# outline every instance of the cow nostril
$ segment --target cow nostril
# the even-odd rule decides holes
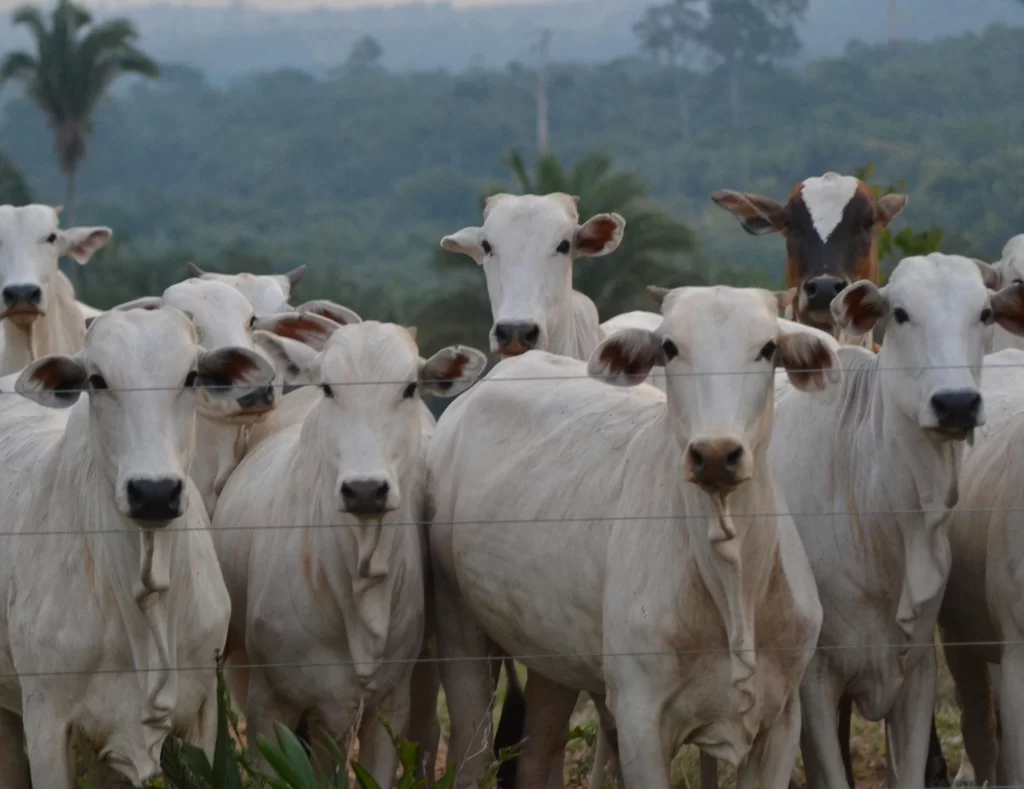
[[[742,447],[737,447],[726,456],[726,467],[733,468],[739,464],[743,456],[744,451]]]
[[[342,483],[340,490],[341,494],[345,499],[349,499],[353,497],[355,493],[351,485],[347,483]]]
[[[387,498],[390,489],[388,482],[381,482],[378,487],[376,494],[377,498],[382,500]]]
[[[974,393],[972,397],[969,400],[968,406],[971,413],[976,415],[980,407],[982,402],[982,398],[980,393]]]
[[[696,448],[691,446],[688,451],[690,462],[695,472],[699,472],[703,469],[704,463],[704,458],[702,453]]]
[[[809,281],[804,283],[804,290],[807,295],[812,297],[816,294],[817,288],[816,282]]]
[[[494,329],[494,335],[497,342],[503,345],[508,343],[510,339],[510,331],[508,326],[504,324],[497,324]]]
[[[834,284],[834,292],[837,294],[841,293],[846,287],[845,282],[839,281]]]
[[[523,338],[526,343],[531,345],[535,345],[539,339],[540,331],[539,326],[535,326],[527,330],[524,335]]]

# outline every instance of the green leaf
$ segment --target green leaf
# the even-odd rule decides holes
[[[361,789],[381,789],[371,774],[364,768],[356,762],[352,762],[352,767],[359,785]]]
[[[441,779],[435,785],[434,789],[453,789],[456,773],[455,764],[451,763],[448,767]]]
[[[270,767],[285,783],[286,789],[318,789],[315,779],[312,775],[312,768],[304,752],[302,754],[302,760],[305,764],[294,765],[292,759],[287,755],[284,747],[279,747],[261,734],[257,740],[257,748]],[[303,766],[308,769],[308,774],[303,770]],[[282,735],[277,731],[279,739]]]

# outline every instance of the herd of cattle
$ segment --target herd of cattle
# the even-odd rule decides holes
[[[393,785],[398,760],[379,716],[422,746],[431,769],[440,737],[435,705],[443,685],[452,722],[448,753],[462,786],[481,780],[500,745],[523,741],[522,753],[500,775],[503,787],[560,787],[569,717],[585,691],[601,720],[592,788],[613,775],[625,789],[670,789],[670,759],[683,743],[701,747],[703,789],[715,784],[717,758],[736,766],[739,788],[785,789],[801,751],[810,789],[850,787],[849,710],[885,722],[890,786],[911,789],[945,780],[934,724],[937,624],[957,688],[966,753],[957,784],[1024,785],[1024,529],[1024,487],[1012,477],[1024,421],[1024,316],[1024,235],[1011,240],[997,264],[942,253],[904,259],[880,287],[876,238],[907,204],[904,194],[878,198],[858,179],[830,173],[799,183],[785,204],[733,190],[712,195],[753,235],[780,233],[786,240],[788,290],[651,287],[661,313],[633,312],[600,323],[594,302],[572,289],[573,260],[613,253],[627,229],[617,213],[580,220],[574,196],[497,195],[486,202],[483,224],[443,238],[442,245],[482,264],[493,315],[489,349],[503,358],[483,379],[485,353],[458,345],[421,359],[414,329],[368,320],[328,300],[289,305],[303,269],[280,276],[207,274],[190,265],[184,282],[102,313],[78,302],[56,263],[66,255],[83,264],[112,237],[108,227],[59,228],[60,208],[0,206],[0,789],[74,789],[82,745],[138,787],[159,774],[161,745],[172,732],[212,749],[216,731],[215,655],[231,660],[232,693],[246,715],[250,744],[279,722],[315,738],[358,739],[360,760],[383,786]],[[528,668],[525,689],[512,673],[497,737],[491,726],[497,676],[513,657]],[[421,397],[462,394],[436,423]]]

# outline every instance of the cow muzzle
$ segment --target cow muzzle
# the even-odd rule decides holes
[[[342,510],[359,518],[379,518],[398,507],[398,496],[389,481],[384,476],[373,476],[371,477],[353,477],[343,480],[340,486]]]
[[[538,347],[541,336],[541,331],[538,323],[527,321],[500,321],[492,328],[493,349],[503,357],[517,356]]]
[[[982,395],[975,388],[938,391],[929,400],[931,410],[935,418],[934,428],[945,437],[956,440],[963,440],[971,430],[983,424],[984,420],[982,415],[983,405]]]
[[[43,293],[40,286],[32,283],[14,284],[6,286],[0,292],[3,304],[3,313],[2,318],[8,319],[17,325],[26,326],[32,323],[43,314],[42,304],[43,298]]]
[[[276,393],[273,384],[268,386],[257,389],[237,399],[237,404],[241,410],[240,415],[245,416],[261,416],[274,408],[276,401]]]
[[[827,275],[823,275],[806,280],[803,284],[801,296],[801,312],[809,314],[813,319],[827,323],[831,322],[830,306],[835,297],[844,290],[848,283],[843,279]]]
[[[715,440],[695,440],[689,444],[686,451],[685,470],[686,479],[711,494],[727,494],[752,477],[752,463],[749,453],[740,442],[732,439],[717,439]]]
[[[176,476],[156,479],[136,478],[127,480],[125,488],[128,511],[128,517],[143,522],[148,526],[158,528],[181,516],[185,510],[184,481]]]

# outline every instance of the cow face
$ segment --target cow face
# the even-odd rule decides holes
[[[273,379],[273,367],[254,351],[237,346],[208,351],[199,346],[195,329],[187,315],[175,309],[143,310],[112,311],[98,317],[87,331],[84,349],[74,356],[46,356],[23,370],[15,387],[20,394],[49,407],[68,407],[77,401],[82,390],[89,392],[88,417],[91,456],[110,481],[116,506],[121,514],[149,527],[160,527],[183,515],[189,505],[185,480],[194,450],[197,395],[234,401],[264,389]]]
[[[400,508],[403,494],[402,483],[410,479],[408,471],[419,463],[425,409],[420,395],[454,396],[472,384],[486,365],[486,356],[474,349],[456,346],[443,349],[426,361],[421,360],[412,334],[403,327],[370,321],[340,329],[330,338],[316,362],[316,376],[324,394],[307,418],[302,435],[319,454],[325,495],[334,500],[338,510],[360,519],[379,520],[387,513]]]
[[[494,321],[490,334],[490,349],[504,356],[515,356],[533,348],[546,350],[553,334],[565,328],[572,319],[572,262],[575,258],[603,256],[615,251],[623,236],[625,221],[617,214],[598,214],[582,225],[578,225],[577,198],[556,192],[545,196],[499,194],[488,199],[484,211],[484,226],[466,228],[442,240],[441,245],[447,250],[468,255],[484,268]]]
[[[113,231],[104,227],[76,227],[61,231],[59,224],[60,209],[41,205],[14,207],[0,205],[0,317],[23,326],[29,325],[46,312],[52,279],[57,275],[59,257],[69,255],[78,263],[83,265],[110,240]]]
[[[784,366],[796,387],[811,392],[839,379],[839,362],[835,352],[838,343],[824,333],[777,318],[778,302],[774,295],[760,289],[706,288],[682,288],[664,293],[662,304],[663,321],[657,330],[625,329],[604,340],[591,358],[587,369],[591,376],[619,385],[631,385],[643,380],[655,365],[665,366],[668,416],[684,457],[685,478],[712,494],[725,495],[753,476],[755,458],[765,451],[771,431],[775,366]]]
[[[278,347],[262,338],[271,334],[319,349],[334,330],[338,328],[336,324],[317,315],[288,312],[257,316],[249,302],[238,290],[220,281],[204,279],[192,279],[170,286],[161,297],[147,297],[114,307],[115,311],[172,307],[185,313],[193,320],[199,344],[207,350],[230,347],[239,347],[260,352],[268,361],[288,370],[296,364],[287,353],[278,353]],[[217,421],[235,424],[250,424],[260,419],[276,405],[276,390],[274,384],[288,381],[288,375],[278,375],[284,380],[271,382],[261,390],[248,392],[237,400],[211,396],[207,389],[199,394],[199,410],[204,417]],[[305,352],[288,346],[291,353],[301,360],[306,358]]]
[[[1017,335],[1024,333],[1024,284],[1017,283],[993,294],[984,283],[991,273],[987,265],[971,259],[935,253],[924,257],[905,258],[897,267],[885,288],[863,280],[847,287],[833,303],[832,312],[838,325],[854,335],[861,335],[881,324],[886,335],[878,361],[885,401],[915,424],[944,438],[959,439],[984,422],[983,400],[978,388],[987,326],[995,322]]]
[[[903,209],[907,201],[907,195],[891,194],[876,200],[867,184],[856,178],[831,172],[821,177],[809,178],[794,188],[786,205],[755,194],[724,190],[713,193],[713,201],[735,214],[745,230],[753,236],[779,232],[786,238],[787,256],[787,287],[797,288],[792,314],[800,322],[831,332],[833,325],[829,306],[836,295],[852,282],[860,280],[878,281],[877,237]]]
[[[257,314],[262,315],[291,311],[288,305],[292,288],[300,282],[306,270],[306,266],[301,266],[283,275],[256,275],[249,273],[229,274],[207,273],[194,264],[188,263],[188,276],[199,279],[221,282],[238,290],[250,303]]]

